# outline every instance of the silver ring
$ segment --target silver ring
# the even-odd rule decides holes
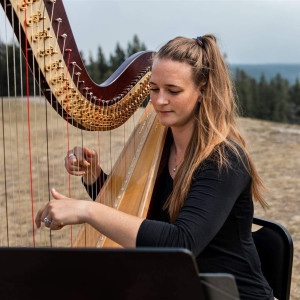
[[[76,156],[75,155],[72,151],[71,153],[69,153],[68,157],[71,158],[72,156]]]
[[[51,225],[52,220],[49,220],[46,216],[44,219],[44,223],[49,225],[50,223]]]

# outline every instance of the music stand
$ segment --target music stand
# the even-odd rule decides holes
[[[47,300],[71,299],[76,300],[102,299],[143,300],[157,299],[162,300],[196,299],[201,300],[238,299],[234,278],[225,274],[225,279],[222,279],[223,274],[216,275],[204,274],[199,277],[197,265],[194,257],[190,251],[184,249],[168,248],[109,249],[31,248],[0,248],[0,298],[8,300],[16,299]],[[215,294],[210,291],[215,289],[220,294]],[[228,281],[234,289],[228,288]],[[223,297],[215,299],[218,295]],[[225,285],[226,289],[222,292]]]

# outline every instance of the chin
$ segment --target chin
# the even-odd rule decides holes
[[[169,121],[171,120],[167,120],[164,118],[159,118],[159,120],[160,124],[167,127],[171,127],[173,124],[174,123]]]

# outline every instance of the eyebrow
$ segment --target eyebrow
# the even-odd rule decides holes
[[[171,84],[167,84],[164,86],[171,87],[180,88],[180,86],[175,85]],[[149,83],[154,85],[158,85],[154,82],[150,81]]]

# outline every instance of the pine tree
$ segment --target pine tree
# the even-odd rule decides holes
[[[121,47],[119,43],[116,44],[115,53],[110,55],[110,68],[113,73],[123,62],[124,62],[126,58],[124,50]]]
[[[132,43],[130,42],[128,43],[127,50],[127,57],[129,57],[134,54],[141,51],[145,51],[146,49],[146,48],[145,44],[140,42],[138,36],[135,34],[133,37]]]
[[[260,80],[258,86],[258,100],[256,112],[256,117],[260,119],[268,120],[272,120],[272,115],[271,111],[273,110],[272,107],[272,94],[269,83],[268,83],[264,74],[264,73],[260,76]]]
[[[11,97],[16,96],[26,95],[27,91],[26,85],[26,81],[24,78],[26,75],[26,69],[25,58],[22,52],[20,56],[20,48],[16,43],[13,47],[12,43],[8,45],[2,44],[0,50],[1,59],[0,66],[2,75],[2,92],[4,97],[10,95]],[[29,94],[32,95],[34,94],[33,87],[33,83],[34,79],[31,72],[29,67]],[[36,84],[36,92],[37,94],[38,88]],[[24,80],[20,80],[22,76]],[[23,84],[21,87],[21,83]],[[37,68],[37,66],[34,67]]]
[[[86,67],[86,61],[84,55],[85,54],[81,51],[79,51],[80,56],[82,60],[84,66],[85,65]]]
[[[91,52],[89,54],[89,63],[86,67],[87,71],[88,71],[89,75],[92,79],[94,81],[98,83],[100,82],[100,75],[99,71],[97,67],[97,63],[95,61]]]
[[[103,82],[109,77],[111,73],[110,74],[109,66],[107,62],[104,54],[101,47],[99,45],[97,55],[97,63],[96,61],[99,77],[99,82],[97,83],[101,83]]]
[[[290,123],[299,124],[300,124],[300,83],[298,78],[297,78],[295,83],[289,90],[289,94],[288,116],[288,120]]]
[[[251,87],[251,80],[250,78],[245,71],[237,69],[236,72],[235,79],[235,83],[236,89],[238,96],[238,100],[239,110],[242,116],[247,117],[253,117],[253,103]]]
[[[287,80],[282,78],[280,74],[278,74],[271,80],[270,84],[272,89],[273,95],[272,101],[273,103],[272,119],[273,121],[282,122],[287,122],[288,100],[288,94],[289,84]]]
[[[250,113],[251,113],[250,117],[254,118],[258,118],[258,113],[259,97],[259,93],[258,84],[254,78],[250,78],[250,88],[252,101],[251,99],[251,109]]]

